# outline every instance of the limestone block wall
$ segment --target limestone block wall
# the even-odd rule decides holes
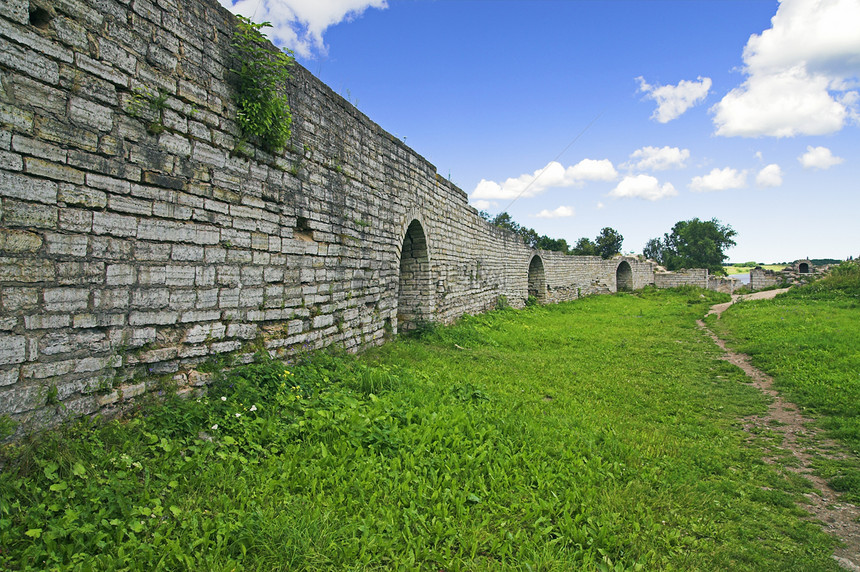
[[[647,261],[641,261],[634,257],[617,257],[607,260],[597,256],[567,256],[557,252],[540,251],[539,255],[545,262],[547,281],[547,301],[553,302],[576,299],[580,296],[603,293],[609,293],[621,290],[637,290],[654,283],[654,263]]]
[[[275,355],[336,344],[352,350],[380,343],[388,336],[426,320],[446,322],[493,307],[501,295],[515,306],[523,305],[531,289],[545,301],[571,299],[586,293],[616,291],[619,274],[625,287],[648,284],[651,264],[537,253],[540,265],[518,237],[487,224],[467,202],[466,194],[438,175],[434,166],[385,131],[297,64],[287,90],[293,115],[292,138],[286,151],[273,155],[240,141],[229,71],[234,18],[214,0],[60,0],[55,1],[2,0],[0,14],[0,415],[9,415],[24,428],[119,407],[125,400],[170,382],[184,392],[205,385],[207,377],[197,371],[201,362],[229,353],[246,362],[261,348]]]
[[[669,288],[690,285],[707,289],[709,286],[709,274],[707,269],[683,269],[673,272],[656,272],[654,275],[654,283],[657,288]]]
[[[708,276],[708,289],[718,292],[732,294],[734,291],[742,286],[741,280],[724,276]]]

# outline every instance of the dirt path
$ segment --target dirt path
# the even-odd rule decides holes
[[[802,506],[816,519],[821,522],[825,530],[846,544],[834,550],[834,558],[843,568],[855,572],[860,572],[860,508],[849,503],[840,502],[838,494],[821,478],[815,475],[811,467],[813,458],[840,458],[839,448],[837,444],[818,435],[818,431],[798,411],[795,405],[783,399],[777,391],[772,388],[773,378],[751,365],[749,357],[729,349],[721,339],[709,329],[701,319],[697,323],[725,353],[724,359],[741,368],[752,380],[753,384],[773,399],[767,413],[762,416],[747,418],[744,427],[751,435],[751,440],[757,435],[775,432],[781,437],[781,442],[775,442],[771,448],[774,455],[764,461],[775,464],[779,461],[785,469],[796,473],[811,481],[816,490],[805,495],[810,504]],[[713,306],[707,315],[714,314],[718,316],[736,301],[746,299],[769,299],[788,289],[780,289],[739,296],[733,294],[731,302]],[[794,462],[785,464],[786,457]]]

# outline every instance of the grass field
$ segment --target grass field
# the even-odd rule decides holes
[[[741,274],[750,272],[755,266],[740,264],[734,265],[725,265],[723,268],[727,274]],[[761,266],[764,270],[781,271],[787,266],[784,264],[766,264]]]
[[[796,478],[782,476],[762,460],[762,451],[746,443],[741,418],[765,411],[766,401],[737,368],[717,359],[719,350],[693,324],[710,306],[728,296],[694,290],[649,292],[592,297],[560,305],[464,317],[456,326],[428,330],[418,339],[402,339],[358,357],[318,355],[288,366],[269,361],[235,370],[212,386],[206,397],[144,408],[130,422],[75,426],[6,452],[5,469],[0,475],[0,568],[14,570],[560,570],[836,570],[830,537],[803,517],[794,502],[809,485]]]
[[[814,417],[827,434],[844,445],[847,458],[841,461],[820,461],[818,468],[834,489],[847,493],[847,499],[860,503],[860,349],[857,344],[860,332],[860,265],[844,264],[830,276],[804,287],[795,288],[772,300],[748,301],[736,304],[724,313],[721,320],[709,319],[709,325],[723,337],[727,338],[734,348],[751,356],[754,364],[774,377],[776,387],[807,416]]]

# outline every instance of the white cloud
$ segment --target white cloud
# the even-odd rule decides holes
[[[672,168],[683,168],[690,155],[690,150],[665,146],[661,148],[651,146],[647,146],[633,152],[630,156],[631,161],[623,166],[643,170],[664,170]]]
[[[533,216],[537,218],[545,218],[550,219],[572,217],[576,214],[573,208],[568,206],[560,206],[555,209],[551,211],[545,209]]]
[[[717,135],[750,137],[769,136],[820,135],[839,131],[849,121],[858,122],[858,93],[852,90],[860,86],[860,35],[857,24],[860,20],[860,3],[855,0],[781,0],[771,28],[750,37],[743,54],[747,78],[742,85],[730,91],[712,110]]]
[[[756,185],[759,187],[778,187],[782,185],[783,179],[782,170],[778,164],[769,164],[762,169],[756,176]]]
[[[486,210],[493,206],[497,205],[497,203],[493,201],[481,200],[475,200],[471,203],[473,207],[479,210]]]
[[[637,78],[640,84],[640,91],[645,92],[647,98],[652,99],[657,102],[658,106],[651,117],[661,123],[666,123],[677,118],[693,106],[705,100],[712,83],[710,78],[698,76],[697,81],[683,80],[676,85],[649,85],[642,76]]]
[[[828,90],[829,80],[822,76],[810,76],[801,65],[778,73],[752,76],[740,87],[733,89],[713,109],[717,135],[752,137],[762,136],[789,137],[801,134],[810,135],[823,135],[840,130],[843,126],[848,113],[847,108],[832,97]]]
[[[821,146],[817,147],[807,146],[807,152],[802,155],[798,159],[804,168],[827,169],[843,162],[843,158],[834,156],[829,148]]]
[[[596,208],[599,209],[603,209],[605,207],[604,203],[600,202],[599,201],[596,205]]]
[[[714,169],[707,175],[694,177],[689,186],[692,191],[696,192],[717,191],[741,188],[746,185],[746,173],[727,167],[723,169]]]
[[[481,179],[470,197],[474,199],[514,199],[518,197],[532,197],[540,194],[550,188],[564,188],[578,186],[590,181],[611,181],[616,179],[618,174],[611,162],[606,159],[600,160],[584,159],[575,165],[565,168],[558,162],[552,161],[543,168],[531,174],[524,174],[514,178],[510,178],[501,183]]]
[[[668,182],[660,186],[659,181],[655,177],[648,175],[641,174],[634,176],[626,176],[608,195],[618,198],[640,198],[655,201],[664,198],[677,195],[677,192],[672,184]]]
[[[269,21],[273,27],[262,30],[275,44],[292,50],[304,57],[310,57],[315,53],[326,53],[326,47],[323,40],[323,34],[328,28],[345,20],[350,20],[361,15],[368,8],[387,9],[387,0],[219,0],[221,4],[234,13],[249,17],[258,22]]]

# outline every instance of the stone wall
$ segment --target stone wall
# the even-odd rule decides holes
[[[728,294],[732,294],[737,289],[743,285],[739,279],[725,276],[708,276],[708,289],[714,291]]]
[[[609,260],[530,251],[517,236],[489,225],[467,203],[467,194],[437,175],[436,168],[297,65],[287,91],[294,117],[289,149],[273,155],[240,141],[229,75],[234,18],[214,0],[63,0],[49,1],[5,0],[0,5],[0,392],[0,415],[9,415],[24,427],[51,424],[62,418],[116,409],[127,399],[170,383],[183,392],[205,385],[208,377],[197,370],[202,362],[227,353],[247,362],[261,348],[279,357],[294,350],[338,344],[350,350],[377,344],[392,334],[425,321],[451,322],[459,316],[492,308],[503,295],[513,306],[523,306],[530,292],[544,302],[573,299],[584,294],[638,288],[653,281],[652,265],[635,259]]]
[[[775,271],[756,267],[750,271],[750,290],[759,290],[770,287],[786,285],[805,284],[817,278],[821,273],[829,270],[829,266],[817,267],[809,260],[805,259],[800,259],[787,266],[781,271]]]
[[[684,286],[694,286],[706,289],[709,287],[709,274],[707,269],[683,269],[673,272],[655,272],[654,277],[654,285],[658,288],[668,288]]]

